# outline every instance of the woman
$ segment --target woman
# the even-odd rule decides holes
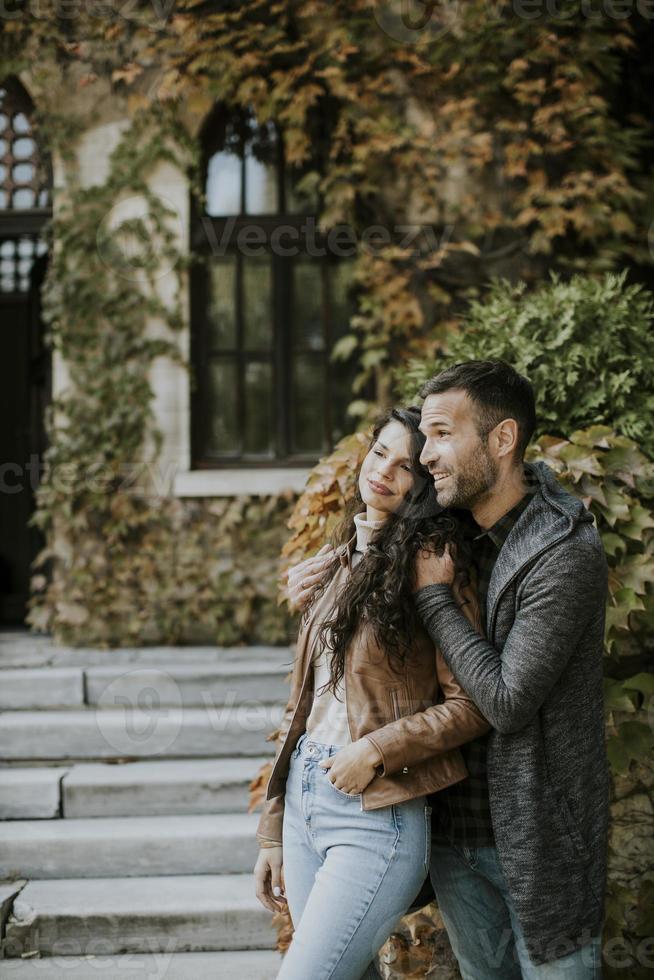
[[[288,703],[278,737],[278,749],[257,834],[261,848],[255,868],[258,898],[273,912],[287,903],[296,932],[279,972],[279,980],[351,980],[378,975],[371,962],[419,890],[428,872],[431,842],[430,811],[425,796],[465,778],[467,771],[457,746],[488,731],[490,726],[455,680],[416,616],[412,600],[414,557],[420,548],[440,551],[450,544],[457,568],[456,592],[470,621],[480,629],[477,604],[466,578],[468,547],[463,526],[437,504],[432,481],[418,462],[424,438],[419,431],[419,408],[390,410],[375,426],[369,450],[359,470],[356,493],[334,538],[337,545],[327,582],[314,591],[300,629]]]

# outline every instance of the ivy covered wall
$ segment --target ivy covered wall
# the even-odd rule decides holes
[[[378,403],[400,396],[394,370],[408,359],[432,358],[470,300],[483,300],[491,275],[502,273],[532,286],[551,268],[597,276],[608,268],[628,268],[635,279],[651,279],[650,222],[653,218],[651,122],[643,95],[651,81],[651,21],[598,11],[590,18],[571,0],[524,18],[510,5],[456,4],[451,17],[406,25],[391,5],[367,0],[221,4],[181,0],[172,7],[144,4],[78,8],[71,17],[54,8],[38,16],[5,18],[0,25],[2,74],[18,73],[36,102],[40,134],[55,158],[54,215],[50,231],[51,261],[43,291],[44,314],[55,358],[55,398],[48,422],[51,443],[35,516],[48,541],[34,574],[31,624],[69,642],[181,642],[201,627],[221,643],[287,636],[289,619],[273,598],[276,556],[293,496],[187,500],[174,496],[170,473],[188,459],[189,348],[187,190],[202,198],[196,134],[214,104],[250,108],[261,122],[273,117],[284,129],[289,166],[319,195],[318,224],[325,231],[344,224],[356,240],[356,313],[334,356],[357,364],[351,426],[365,422],[374,406],[362,395],[372,379]],[[256,553],[260,569],[249,566],[245,556]]]

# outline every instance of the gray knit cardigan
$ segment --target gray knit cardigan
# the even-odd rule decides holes
[[[537,492],[512,529],[499,554],[489,584],[487,603],[488,640],[478,634],[458,608],[448,585],[427,586],[416,593],[417,610],[452,671],[493,726],[488,745],[488,774],[490,807],[499,859],[533,962],[544,963],[575,951],[601,930],[604,912],[609,804],[609,785],[603,705],[603,650],[608,568],[601,540],[590,513],[580,500],[563,489],[546,463],[525,464],[526,478],[532,484],[537,480]]]

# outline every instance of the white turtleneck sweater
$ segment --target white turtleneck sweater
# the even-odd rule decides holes
[[[322,686],[330,680],[328,653],[321,647],[314,656],[313,664],[314,676],[314,698],[311,711],[307,719],[306,730],[310,739],[327,744],[341,746],[352,742],[348,724],[345,691],[342,679],[337,688],[338,699],[329,689],[318,695]],[[354,515],[356,530],[356,543],[351,558],[352,568],[361,559],[375,530],[384,524],[383,520],[370,521],[365,518],[364,513]]]

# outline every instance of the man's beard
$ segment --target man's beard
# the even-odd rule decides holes
[[[499,465],[485,450],[481,444],[470,456],[463,465],[459,465],[456,474],[450,474],[449,485],[445,486],[440,490],[435,486],[438,503],[443,507],[450,507],[469,510],[485,497],[497,481]]]

